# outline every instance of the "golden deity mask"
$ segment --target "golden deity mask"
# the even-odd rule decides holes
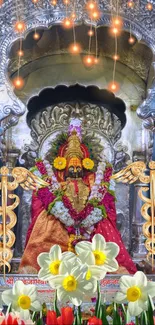
[[[81,160],[77,157],[73,157],[69,160],[68,167],[68,176],[70,176],[72,178],[77,178],[82,176],[82,164]]]

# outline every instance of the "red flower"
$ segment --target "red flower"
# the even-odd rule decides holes
[[[13,316],[14,315],[9,314],[9,315],[5,317],[5,318],[1,323],[1,325],[17,325],[20,323],[18,321],[20,320],[18,318]],[[25,325],[25,322],[23,321],[20,322],[21,325]]]
[[[72,325],[74,321],[74,317],[73,310],[71,307],[63,307],[61,310],[62,324],[65,325]]]
[[[96,317],[97,316],[92,316],[94,317],[89,318],[87,325],[102,325],[102,320]]]
[[[56,313],[57,312],[48,310],[47,312],[46,321],[46,325],[72,325],[74,321],[74,316],[73,311],[71,307],[65,307],[61,309],[61,317],[60,315],[57,319],[56,314]]]
[[[129,322],[131,323],[127,323],[126,325],[135,325],[135,323],[133,322]]]
[[[42,161],[38,161],[37,163],[36,161],[36,165],[40,173],[43,175],[47,174],[47,171],[45,167],[43,162]]]
[[[110,178],[112,174],[112,167],[106,167],[104,174],[104,179],[103,177],[104,182],[109,182],[110,180]]]
[[[58,325],[57,321],[56,312],[54,311],[48,310],[47,312],[46,321],[46,325]]]
[[[62,316],[59,316],[57,319],[57,324],[59,325],[63,325],[62,320]]]

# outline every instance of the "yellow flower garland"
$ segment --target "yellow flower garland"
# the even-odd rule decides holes
[[[59,157],[59,155],[56,159],[55,157],[54,163],[54,167],[59,170],[61,170],[65,169],[66,165],[66,159],[63,157]]]
[[[84,160],[83,158],[82,164],[84,168],[89,170],[93,169],[94,165],[93,159],[92,161],[90,158],[85,158]]]

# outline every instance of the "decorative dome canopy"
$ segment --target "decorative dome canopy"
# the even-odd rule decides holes
[[[71,102],[86,103],[96,104],[100,106],[104,106],[109,111],[117,116],[121,122],[121,127],[124,128],[126,121],[126,117],[125,112],[126,108],[124,102],[119,98],[109,91],[105,89],[99,89],[98,87],[92,86],[85,87],[78,84],[69,87],[62,85],[58,86],[55,88],[48,88],[43,90],[39,95],[34,97],[29,101],[28,106],[28,110],[27,121],[29,125],[34,117],[35,117],[36,113],[47,107],[52,105],[66,102],[67,103]]]

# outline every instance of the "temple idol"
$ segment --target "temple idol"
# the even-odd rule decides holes
[[[96,264],[102,269],[107,266],[106,279],[101,279],[101,293],[106,292],[104,299],[113,300],[113,283],[118,281],[122,275],[134,276],[138,270],[154,279],[155,269],[155,149],[154,141],[155,121],[154,107],[155,99],[154,70],[155,44],[154,21],[155,10],[153,1],[141,0],[137,3],[133,1],[59,0],[15,0],[2,0],[0,4],[0,171],[0,308],[2,307],[1,294],[5,288],[12,288],[15,282],[19,280],[37,284],[40,300],[49,302],[51,290],[43,277],[38,280],[38,275],[42,267],[39,256],[45,256],[45,263],[53,276],[58,274],[61,269],[61,262],[58,258],[48,265],[49,252],[61,251],[62,259],[69,255],[68,266],[76,257],[81,269],[85,267],[86,261],[90,258],[92,270],[96,270]],[[95,240],[103,237],[108,249],[108,254],[112,254],[112,262],[107,254],[99,253],[102,245],[98,244],[97,248],[89,249]],[[84,244],[87,254],[83,258],[82,267],[78,259]],[[86,274],[93,278],[91,271],[87,270]]]

